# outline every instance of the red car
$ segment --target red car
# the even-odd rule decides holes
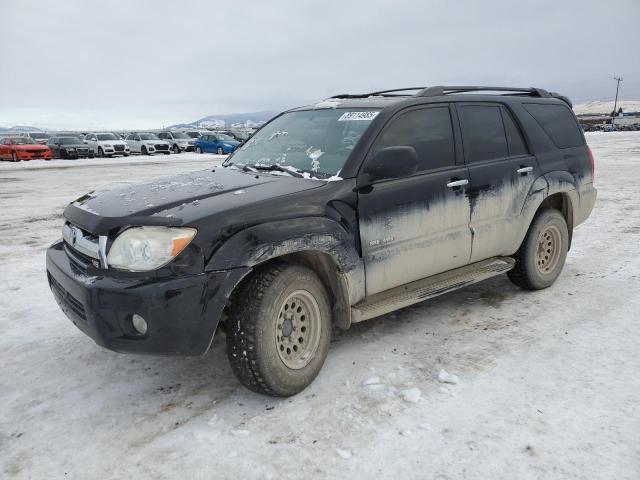
[[[45,145],[38,144],[30,138],[26,137],[7,137],[0,139],[0,160],[8,160],[15,161],[39,159],[46,160],[50,160],[52,156],[51,150]]]

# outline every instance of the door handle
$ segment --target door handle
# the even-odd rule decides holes
[[[455,180],[448,183],[445,185],[449,188],[454,188],[466,185],[469,183],[468,179],[463,179],[461,180]]]
[[[527,167],[522,167],[516,170],[518,174],[525,175],[532,171],[533,171],[533,167],[529,166],[525,166]]]

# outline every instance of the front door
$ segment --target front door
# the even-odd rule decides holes
[[[419,163],[418,172],[408,177],[387,179],[372,183],[371,189],[361,189],[358,200],[359,225],[366,276],[366,294],[371,295],[419,279],[465,265],[470,261],[471,237],[469,226],[469,202],[465,195],[468,172],[461,160],[456,161],[456,149],[449,105],[439,105],[408,109],[399,113],[386,126],[369,154],[368,159],[380,149],[392,146],[412,146],[417,152]]]
[[[479,261],[495,256],[513,254],[517,248],[523,232],[528,228],[528,220],[523,217],[522,212],[527,196],[535,190],[534,183],[541,174],[536,158],[530,154],[519,128],[510,112],[503,104],[479,104],[465,103],[456,105],[462,133],[465,156],[470,175],[470,183],[468,192],[471,208],[470,227],[473,233],[472,262]],[[542,182],[541,186],[546,187],[546,182]]]

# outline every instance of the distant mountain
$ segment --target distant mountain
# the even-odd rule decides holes
[[[610,114],[614,107],[614,101],[593,101],[573,106],[573,109],[577,115]],[[624,113],[633,112],[640,112],[640,101],[632,100],[621,101],[619,100],[616,108],[622,108]]]
[[[218,115],[210,115],[190,123],[182,123],[169,126],[169,128],[227,128],[233,126],[242,126],[253,127],[261,125],[275,116],[279,112],[273,111],[258,111],[260,112],[226,114]]]
[[[4,134],[11,133],[39,132],[43,131],[36,127],[24,125],[14,125],[0,124],[0,133]]]

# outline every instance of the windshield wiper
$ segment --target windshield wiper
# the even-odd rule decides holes
[[[269,171],[276,171],[285,173],[289,174],[294,177],[299,178],[303,178],[303,174],[299,170],[294,167],[290,166],[287,169],[277,164],[254,164],[252,165],[246,165],[242,168],[251,168],[256,170]]]

